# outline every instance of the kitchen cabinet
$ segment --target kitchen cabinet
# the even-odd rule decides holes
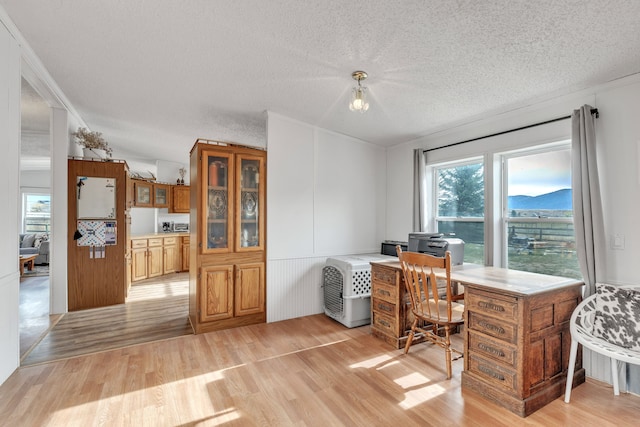
[[[137,239],[131,241],[131,281],[133,282],[148,278],[147,257],[147,239]]]
[[[170,204],[171,200],[171,187],[169,184],[153,183],[153,193],[154,195],[153,206],[157,208],[168,208]]]
[[[178,263],[179,257],[177,237],[165,237],[163,240],[163,274],[167,274],[172,273],[178,271]]]
[[[134,197],[133,202],[133,206],[138,207],[153,207],[153,184],[149,182],[140,180],[133,179],[133,193]]]
[[[163,238],[154,238],[152,239],[148,239],[148,255],[147,262],[148,268],[148,273],[147,277],[150,278],[160,276],[164,274],[163,267]]]
[[[182,185],[173,185],[172,190],[171,203],[169,207],[169,213],[189,213],[190,205],[190,187]]]
[[[131,239],[131,280],[132,282],[176,272],[178,263],[178,237],[161,237],[139,238]]]
[[[190,237],[186,236],[187,237],[182,237],[181,252],[182,250],[181,265],[181,271],[188,271],[189,269],[190,255]]]
[[[191,212],[196,212],[196,229],[190,242],[190,251],[197,259],[191,260],[190,277],[190,320],[195,332],[199,333],[258,323],[266,322],[266,274],[265,205],[266,151],[238,145],[198,139],[191,152],[191,177],[190,184],[196,196],[191,201]]]
[[[155,183],[138,179],[130,179],[132,189],[131,192],[133,195],[131,207],[167,208],[171,208],[173,203],[172,192],[172,186],[164,183]]]

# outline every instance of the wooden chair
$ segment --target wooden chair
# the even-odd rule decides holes
[[[402,267],[406,287],[411,299],[411,308],[414,318],[404,351],[405,355],[408,352],[416,332],[424,334],[425,338],[444,349],[446,358],[447,379],[451,379],[452,373],[451,364],[453,353],[462,354],[459,350],[452,349],[450,341],[450,334],[452,329],[464,324],[464,305],[456,302],[460,297],[453,294],[450,275],[451,267],[451,255],[448,250],[444,257],[436,257],[431,255],[413,252],[403,252],[400,246],[395,246]],[[444,286],[439,286],[433,269],[443,269],[446,273],[446,279],[439,279]],[[431,325],[429,328],[417,325],[421,320],[424,325]],[[439,335],[439,329],[444,329],[444,336]]]

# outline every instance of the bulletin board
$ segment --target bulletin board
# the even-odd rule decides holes
[[[78,176],[76,184],[77,204],[77,219],[112,219],[116,217],[116,178],[106,178]]]

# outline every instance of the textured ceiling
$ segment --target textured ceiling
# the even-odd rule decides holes
[[[6,11],[72,104],[92,130],[101,131],[113,147],[116,155],[169,160],[186,159],[193,142],[199,137],[263,146],[266,139],[266,110],[276,112],[308,123],[385,146],[407,141],[444,127],[494,113],[508,111],[547,97],[568,93],[640,71],[640,0],[537,0],[347,1],[251,0],[108,0],[0,0]],[[367,70],[372,108],[363,116],[347,109],[353,70]]]

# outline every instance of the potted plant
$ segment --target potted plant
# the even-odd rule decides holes
[[[89,131],[85,128],[80,127],[77,131],[71,134],[76,138],[76,143],[83,147],[83,154],[85,158],[98,158],[102,159],[111,158],[112,150],[100,132],[93,132]]]

